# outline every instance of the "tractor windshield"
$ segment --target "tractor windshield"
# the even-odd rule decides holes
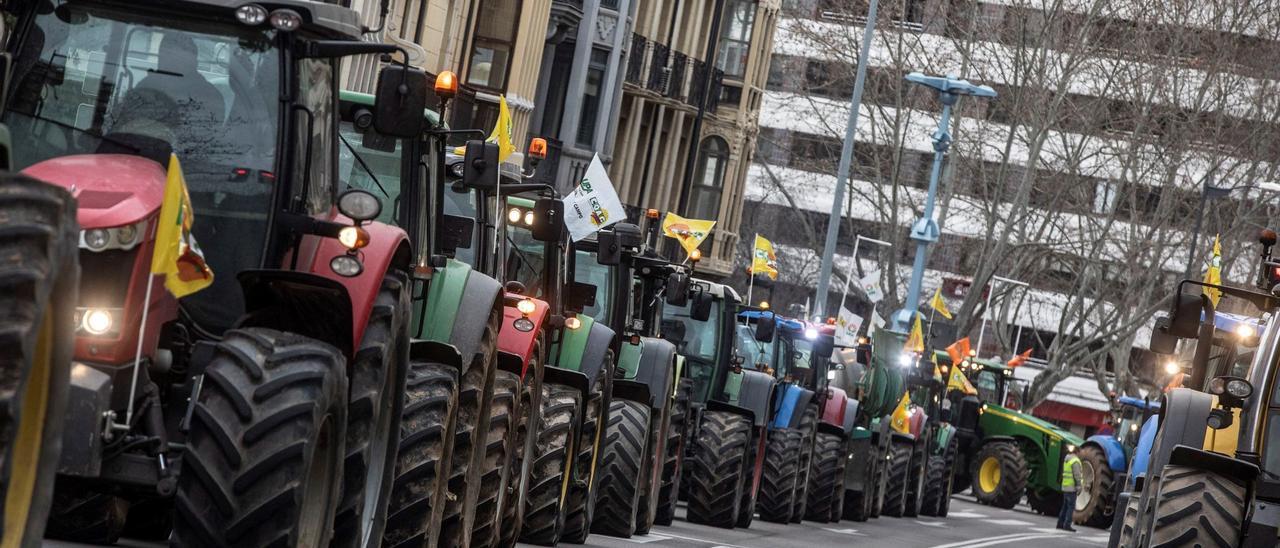
[[[531,231],[526,227],[514,222],[506,222],[507,254],[506,263],[507,279],[522,282],[528,290],[528,295],[540,297],[545,294],[544,287],[546,268],[546,244],[535,239]]]
[[[338,149],[339,170],[338,174],[342,189],[355,188],[366,190],[379,198],[384,205],[377,221],[389,224],[397,224],[397,210],[400,203],[402,163],[403,159],[402,144],[400,140],[382,136],[371,128],[359,129],[349,120],[343,120],[339,128],[340,145]]]
[[[745,365],[760,370],[772,367],[774,341],[764,342],[758,341],[754,335],[754,326],[749,323],[739,323],[736,329],[736,350],[738,354],[743,356],[745,360]]]
[[[11,99],[2,119],[12,134],[13,166],[20,170],[43,160],[70,155],[117,153],[138,155],[166,162],[169,151],[180,159],[195,213],[194,233],[215,276],[212,287],[183,299],[183,306],[196,320],[217,329],[228,327],[239,314],[241,297],[236,272],[261,266],[276,170],[281,63],[274,32],[268,25],[251,28],[240,24],[178,16],[152,17],[135,10],[85,3],[63,3],[50,11],[38,11],[16,40]]]
[[[723,307],[723,301],[717,298],[713,303],[710,317],[705,321],[699,321],[692,318],[690,312],[690,303],[680,307],[669,305],[664,308],[663,335],[676,345],[679,353],[686,358],[688,365],[688,376],[694,381],[693,393],[698,395],[700,401],[706,401],[715,373],[715,368],[719,362]],[[666,324],[680,324],[682,328],[668,328]]]
[[[574,281],[595,285],[596,289],[595,304],[585,307],[584,314],[599,322],[608,323],[611,304],[610,299],[614,277],[614,272],[612,267],[600,264],[595,254],[580,250],[576,251]]]

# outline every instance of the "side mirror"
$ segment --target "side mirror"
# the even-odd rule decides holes
[[[531,229],[532,235],[535,240],[543,242],[559,242],[564,232],[565,227],[564,220],[564,201],[552,198],[540,198],[535,203],[533,211],[535,221]]]
[[[597,258],[597,262],[602,265],[613,266],[621,264],[622,247],[616,236],[615,232],[611,230],[606,230],[598,233],[597,238],[598,243]]]
[[[497,188],[499,172],[499,150],[497,144],[477,140],[473,140],[466,143],[463,171],[463,184],[468,187],[484,190],[492,190]]]
[[[413,138],[419,136],[425,128],[424,111],[427,107],[429,83],[425,72],[418,69],[398,64],[389,64],[380,71],[375,98],[374,117],[374,128],[381,134],[402,138]]]
[[[1171,322],[1167,316],[1161,316],[1156,318],[1152,331],[1149,345],[1149,349],[1154,353],[1166,355],[1170,355],[1176,353],[1176,346],[1179,338],[1173,335],[1169,332]]]
[[[757,321],[754,333],[754,337],[757,341],[764,342],[772,342],[776,326],[776,322],[772,314],[766,314],[760,316]]]
[[[1172,314],[1169,318],[1168,333],[1178,338],[1194,338],[1198,336],[1200,323],[1202,323],[1203,299],[1201,293],[1180,293],[1176,296]]]
[[[665,298],[667,303],[673,306],[682,307],[688,303],[689,283],[690,281],[688,275],[678,272],[674,272],[668,275],[665,286]]]
[[[711,314],[714,302],[712,295],[705,291],[699,291],[694,294],[692,304],[690,310],[690,318],[696,321],[706,321],[710,319]]]
[[[622,248],[627,249],[638,249],[644,245],[643,235],[640,227],[634,223],[620,222],[614,226],[614,234]]]
[[[581,313],[587,308],[596,304],[597,285],[576,281],[571,283],[566,298],[566,307],[569,311]]]
[[[816,361],[829,361],[834,351],[834,337],[823,334],[820,334],[818,338],[813,342],[812,353]]]

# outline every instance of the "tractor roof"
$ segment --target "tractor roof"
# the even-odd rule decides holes
[[[1161,406],[1159,400],[1149,400],[1128,396],[1120,396],[1117,400],[1119,404],[1140,409],[1155,411],[1159,410]]]
[[[269,0],[261,4],[269,11],[284,8],[293,10],[303,17],[304,28],[312,29],[331,38],[359,40],[363,37],[363,28],[358,14],[347,6],[351,0]],[[167,10],[172,10],[176,12],[225,10],[228,17],[233,17],[234,10],[246,4],[255,3],[251,0],[132,0],[134,5],[142,3],[153,4]]]
[[[339,100],[372,107],[375,103],[375,96],[371,94],[346,90],[341,90]],[[429,125],[434,126],[440,124],[440,115],[436,112],[430,109],[425,109],[423,114]]]
[[[742,300],[739,294],[731,287],[727,285],[718,283],[703,279],[693,278],[691,281],[695,284],[703,287],[715,298],[723,299],[727,296],[731,296],[735,302],[741,302]]]
[[[775,318],[775,325],[779,328],[784,328],[791,331],[803,331],[805,328],[805,323],[800,320],[784,317],[777,315],[770,311],[748,310],[739,313],[739,317],[748,320],[758,320],[767,315]]]

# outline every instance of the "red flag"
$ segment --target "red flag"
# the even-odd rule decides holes
[[[946,350],[951,359],[953,364],[958,364],[968,357],[970,353],[970,341],[968,337],[965,337],[956,341],[951,345],[946,348]]]
[[[1032,352],[1032,348],[1028,348],[1027,350],[1020,354],[1014,357],[1007,362],[1007,366],[1014,368],[1024,364],[1030,357]]]

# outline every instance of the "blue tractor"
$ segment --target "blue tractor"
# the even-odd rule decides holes
[[[1114,517],[1117,495],[1123,489],[1129,474],[1129,465],[1139,441],[1142,425],[1160,410],[1158,401],[1127,396],[1116,399],[1116,407],[1113,411],[1113,432],[1090,436],[1081,447],[1079,453],[1083,476],[1082,487],[1077,496],[1073,517],[1076,523],[1103,528],[1109,527]]]

